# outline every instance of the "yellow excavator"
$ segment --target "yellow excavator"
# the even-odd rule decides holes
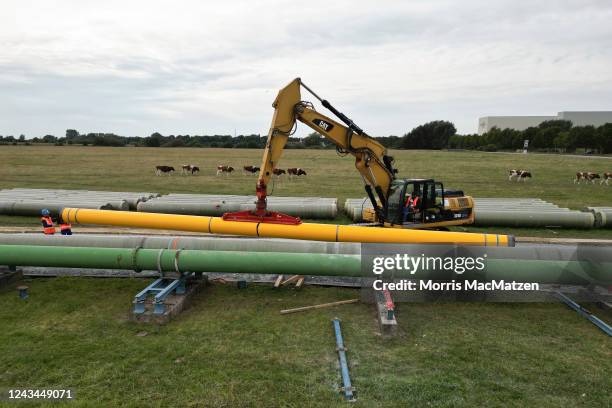
[[[267,140],[256,188],[257,200],[255,210],[223,214],[224,220],[273,223],[280,224],[298,224],[302,221],[298,218],[267,210],[267,186],[279,161],[288,139],[295,131],[298,120],[330,140],[341,155],[352,154],[355,158],[355,165],[363,179],[367,195],[372,205],[371,209],[364,209],[363,218],[371,225],[401,228],[428,228],[437,229],[473,223],[474,217],[474,202],[472,197],[464,195],[462,191],[445,191],[443,184],[432,179],[396,179],[397,171],[393,165],[394,159],[387,154],[387,149],[375,139],[369,136],[349,118],[315,93],[298,78],[280,90],[273,104],[274,113]],[[332,119],[316,111],[314,105],[301,99],[301,91],[302,87],[316,98],[322,105],[336,116],[342,123]]]

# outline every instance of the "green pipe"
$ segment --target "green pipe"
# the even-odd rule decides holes
[[[21,245],[0,245],[0,265],[135,270],[158,270],[162,272],[209,272],[274,274],[293,274],[319,276],[377,277],[367,270],[366,276],[362,275],[361,256],[351,255],[263,252],[216,251],[189,250],[61,247]],[[466,279],[497,280],[575,285],[595,284],[610,285],[612,281],[612,260],[608,262],[507,259],[489,259],[487,259],[485,272],[468,272],[458,275],[453,272],[435,272],[418,270],[413,274],[403,271],[396,271],[393,277],[407,279],[454,279],[458,281]]]
[[[300,253],[258,252],[216,251],[153,249],[94,248],[15,245],[0,245],[0,265],[107,269],[144,270],[159,270],[165,272],[179,271],[200,272],[251,273],[317,275],[342,276],[360,276],[360,257],[355,255],[312,254]]]

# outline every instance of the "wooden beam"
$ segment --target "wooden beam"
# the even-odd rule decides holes
[[[300,275],[294,275],[288,278],[288,279],[281,283],[281,286],[284,286],[297,280],[300,278]]]
[[[283,279],[283,275],[278,275],[278,276],[275,281],[274,286],[276,288],[278,288],[281,283],[282,279]]]
[[[305,311],[324,308],[331,307],[339,305],[350,304],[359,302],[360,298],[352,299],[334,302],[322,304],[307,306],[297,308],[281,310],[279,314],[287,314]]]

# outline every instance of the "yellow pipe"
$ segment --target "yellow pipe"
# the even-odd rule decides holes
[[[70,208],[64,208],[61,213],[62,219],[70,223],[79,224],[105,225],[198,232],[217,234],[224,234],[259,237],[296,239],[335,242],[392,243],[454,244],[496,246],[514,246],[513,236],[506,235],[403,229],[304,223],[296,225],[226,221],[219,217],[196,216],[154,213],[116,211]]]

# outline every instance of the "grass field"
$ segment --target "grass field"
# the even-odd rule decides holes
[[[24,187],[68,188],[125,191],[253,194],[256,177],[241,175],[242,166],[250,164],[260,165],[262,151],[253,149],[141,148],[110,148],[85,146],[0,146],[0,172],[3,176],[1,188]],[[576,171],[612,171],[612,158],[602,158],[553,155],[428,151],[393,151],[401,177],[431,177],[443,181],[447,188],[462,188],[466,193],[476,197],[535,197],[551,201],[559,205],[577,209],[587,205],[600,206],[612,206],[612,186],[588,185],[575,185],[572,181]],[[286,150],[279,167],[301,167],[307,169],[308,177],[278,182],[270,189],[273,195],[338,197],[340,204],[348,197],[361,197],[365,195],[360,177],[354,166],[352,157],[339,158],[334,150]],[[177,167],[184,163],[197,164],[203,171],[196,177],[181,176],[159,177],[154,175],[155,165],[162,164]],[[530,230],[531,235],[597,237],[612,238],[611,231]],[[513,168],[525,168],[533,172],[534,178],[526,183],[508,182],[506,171]],[[230,165],[239,170],[230,176],[215,176],[218,163]],[[39,222],[34,219],[0,217],[4,224],[33,224]]]
[[[585,319],[561,304],[398,304],[399,335],[391,340],[380,337],[373,305],[356,304],[281,317],[279,309],[358,297],[360,293],[352,289],[306,287],[300,290],[251,285],[245,290],[218,284],[207,287],[178,319],[164,326],[138,324],[128,321],[132,297],[149,282],[142,279],[59,278],[27,280],[31,297],[25,302],[18,299],[15,285],[0,288],[0,390],[10,387],[73,388],[77,399],[69,406],[109,406],[320,407],[347,406],[338,392],[340,377],[330,318],[341,317],[358,407],[507,407],[612,407],[612,350],[609,337]],[[1,188],[32,187],[138,191],[252,194],[256,178],[236,174],[226,177],[214,176],[217,163],[237,167],[259,163],[261,150],[1,146],[0,153]],[[402,177],[435,177],[476,197],[537,197],[575,208],[590,205],[612,205],[612,187],[572,184],[574,171],[611,171],[612,159],[600,158],[460,152],[394,151]],[[363,197],[361,182],[349,157],[339,159],[333,151],[287,150],[280,167],[304,167],[309,177],[275,184],[273,194],[302,196]],[[198,177],[155,177],[155,164],[179,166],[183,163],[198,164],[203,171]],[[523,235],[610,237],[610,232],[559,230],[516,230]],[[518,167],[532,170],[534,179],[525,184],[507,182],[505,170]],[[0,217],[3,224],[38,224],[37,219]],[[598,310],[596,315],[611,322],[612,313]]]

